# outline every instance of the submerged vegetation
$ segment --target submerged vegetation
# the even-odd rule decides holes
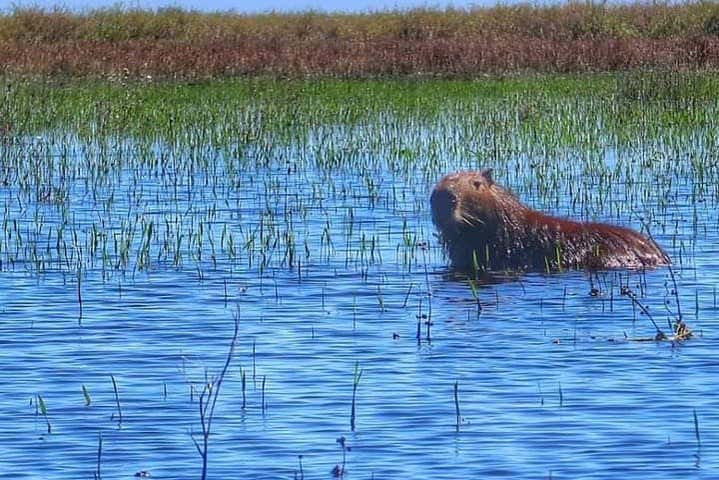
[[[153,11],[117,8],[75,13],[61,9],[16,8],[0,16],[0,73],[10,74],[193,79],[248,75],[367,77],[393,75],[468,76],[526,71],[559,72],[613,71],[640,68],[695,69],[719,68],[719,5],[712,1],[685,3],[663,3],[607,4],[574,2],[557,6],[497,6],[490,8],[433,10],[429,9],[355,14],[310,12],[290,14],[273,13],[250,15],[230,13],[202,13],[172,8]]]

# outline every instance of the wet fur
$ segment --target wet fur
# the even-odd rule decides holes
[[[670,259],[652,239],[630,229],[601,223],[575,221],[553,217],[531,209],[522,203],[509,191],[494,183],[490,170],[459,172],[447,175],[435,186],[431,197],[432,217],[453,266],[462,271],[485,270],[539,270],[632,268],[637,269],[670,264]]]

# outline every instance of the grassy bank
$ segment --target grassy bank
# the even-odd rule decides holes
[[[0,16],[0,68],[4,74],[28,74],[82,76],[204,78],[245,75],[365,77],[391,75],[437,75],[453,77],[528,71],[551,72],[610,71],[642,68],[687,69],[713,69],[719,67],[719,3],[697,2],[677,5],[660,4],[602,5],[572,3],[560,6],[505,6],[467,10],[421,10],[359,14],[329,14],[319,13],[242,15],[230,13],[202,13],[171,9],[152,11],[117,9],[94,10],[80,14],[62,10],[17,9]]]

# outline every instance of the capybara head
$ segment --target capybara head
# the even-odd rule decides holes
[[[442,178],[435,187],[430,198],[433,222],[444,236],[449,236],[467,228],[491,229],[497,226],[498,219],[496,189],[502,189],[494,184],[491,168],[478,171],[468,171],[451,173]]]

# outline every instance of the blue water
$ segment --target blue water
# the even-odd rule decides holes
[[[478,286],[479,306],[467,282],[451,274],[430,222],[428,198],[434,181],[445,172],[478,164],[449,154],[422,170],[387,163],[383,151],[355,153],[359,166],[328,167],[316,154],[279,146],[264,164],[252,158],[215,158],[187,166],[181,152],[162,166],[155,163],[161,144],[143,150],[120,142],[109,175],[97,167],[113,156],[70,136],[63,141],[72,147],[65,157],[58,156],[57,144],[42,138],[23,140],[35,149],[3,150],[4,160],[15,166],[0,194],[4,226],[0,248],[2,288],[0,292],[0,478],[91,479],[97,468],[98,435],[102,435],[101,478],[128,478],[145,469],[155,478],[199,478],[201,461],[189,434],[200,430],[198,392],[222,367],[233,331],[233,318],[240,317],[237,350],[220,391],[209,447],[209,478],[299,478],[300,454],[304,478],[330,478],[343,453],[336,439],[346,437],[346,478],[578,478],[617,479],[718,478],[719,384],[716,355],[717,197],[712,191],[695,201],[702,187],[684,166],[672,167],[670,154],[651,171],[626,170],[635,153],[610,150],[583,163],[577,151],[558,158],[516,158],[495,165],[495,176],[532,206],[563,215],[603,220],[641,228],[640,216],[649,221],[654,236],[673,258],[682,315],[697,335],[683,344],[632,341],[653,337],[655,327],[619,290],[628,283],[665,331],[678,313],[670,271],[539,274],[499,277]],[[528,165],[538,161],[550,166],[550,175],[567,175],[558,188],[543,188]],[[349,430],[354,366],[363,370],[356,394],[356,431]],[[596,161],[617,173],[609,189],[588,168]],[[457,432],[453,388],[456,381],[462,422]],[[655,183],[640,187],[625,182],[632,174]],[[122,417],[120,423],[111,376],[116,379]],[[244,409],[241,377],[247,378]],[[92,399],[86,406],[83,385]],[[37,405],[41,396],[47,415]]]

